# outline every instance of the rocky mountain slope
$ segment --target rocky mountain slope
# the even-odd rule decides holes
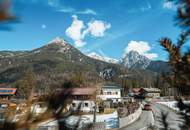
[[[153,72],[162,73],[168,73],[170,70],[169,64],[167,62],[163,61],[155,61],[151,60],[135,51],[131,51],[125,55],[123,59],[122,57],[121,64],[123,65],[129,69],[136,69],[149,70]]]
[[[22,78],[25,72],[30,69],[36,74],[40,82],[45,82],[49,81],[50,82],[63,81],[64,79],[76,74],[76,73],[80,73],[85,76],[86,80],[90,79],[93,81],[100,80],[104,79],[109,80],[115,79],[119,74],[126,71],[126,69],[120,65],[116,64],[109,63],[91,58],[85,55],[64,40],[60,38],[56,38],[43,47],[30,51],[20,51],[16,52],[6,51],[0,52],[0,83],[4,83],[6,82],[11,83],[16,81]],[[97,79],[93,80],[92,79]]]
[[[122,59],[121,64],[122,64],[126,67],[130,69],[146,69],[149,65],[151,61],[146,57],[139,54],[138,52],[134,51],[130,51],[130,52],[126,54],[124,58]]]
[[[60,84],[71,79],[81,83],[84,79],[86,84],[83,84],[83,86],[88,87],[91,83],[93,87],[93,84],[99,83],[112,82],[122,84],[127,87],[131,87],[133,84],[133,87],[146,87],[153,86],[158,73],[166,68],[167,64],[161,61],[151,61],[147,58],[138,54],[138,53],[133,51],[128,54],[122,59],[121,64],[111,58],[103,58],[99,56],[95,55],[86,55],[81,52],[66,41],[60,38],[56,38],[44,46],[30,51],[0,51],[0,83],[14,83],[21,79],[25,78],[25,73],[29,71],[29,70],[36,74],[37,82],[39,87],[43,86],[47,87],[53,84]]]

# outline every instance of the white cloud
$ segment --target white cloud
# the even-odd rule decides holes
[[[78,48],[85,46],[83,45],[87,45],[85,44],[87,43],[82,40],[79,40],[75,41],[75,43],[76,47],[80,47]]]
[[[81,14],[86,14],[97,15],[97,12],[91,9],[87,9],[89,8],[82,10],[78,10],[70,6],[66,6],[62,4],[61,0],[42,0],[40,1],[45,1],[46,5],[47,3],[48,5],[49,6],[56,9],[56,11],[66,13]],[[32,0],[34,1],[38,1],[38,2],[41,0]]]
[[[131,51],[137,51],[140,55],[141,53],[141,55],[150,50],[150,47],[147,42],[142,41],[136,42],[138,41],[130,41],[128,44],[127,49],[126,47],[126,51],[127,53]]]
[[[109,23],[107,23],[103,21],[98,20],[94,20],[88,23],[88,26],[86,27],[83,21],[78,19],[79,18],[75,15],[72,16],[73,20],[72,25],[67,28],[65,34],[69,37],[75,42],[75,46],[78,47],[82,47],[87,43],[83,41],[84,39],[88,34],[93,36],[96,37],[103,37],[105,35],[105,31],[111,27],[111,24]]]
[[[85,27],[85,26],[82,20],[78,20],[78,17],[75,15],[72,16],[73,20],[73,21],[70,27],[67,28],[65,34],[66,32],[66,35],[75,41],[75,45],[78,47],[81,47],[85,45],[85,42],[83,42],[84,35],[83,37],[82,31]]]
[[[70,7],[65,7],[56,11],[58,11],[58,12],[71,13],[75,12],[75,9]]]
[[[97,15],[97,11],[96,13],[95,11],[91,9],[87,9],[83,11],[78,11],[75,13],[80,14],[86,14]]]
[[[166,0],[165,0],[163,4],[163,8],[168,9],[173,9],[171,10],[176,9],[176,7],[174,3],[174,2]]]
[[[155,53],[151,53],[149,52],[151,49],[151,47],[148,42],[140,41],[131,41],[127,44],[129,45],[125,48],[125,53],[127,53],[131,51],[136,51],[137,52],[141,55],[143,55],[150,59],[153,59],[158,57],[159,56]]]
[[[106,30],[110,28],[111,26],[111,24],[110,23],[106,23],[103,21],[97,20],[95,20],[88,23],[88,30],[87,28],[86,33],[90,33],[92,36],[99,37],[103,37]]]
[[[72,7],[73,6],[68,6],[67,4],[67,6],[63,4],[62,0],[27,0],[29,1],[25,0],[18,0],[19,2],[26,3],[38,4],[42,4],[46,6],[50,6],[49,7],[54,9],[58,12],[68,13],[79,14],[90,15],[88,14],[92,15],[96,15],[98,14],[95,10],[87,8],[86,9],[78,10]]]
[[[69,13],[80,14],[84,14],[97,15],[97,12],[91,9],[87,9],[79,11],[76,10],[76,9],[69,7],[66,7],[62,8],[56,11],[60,12]]]
[[[147,58],[152,59],[154,59],[158,57],[158,54],[154,53],[146,53],[144,54]]]

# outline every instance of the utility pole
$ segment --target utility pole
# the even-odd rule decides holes
[[[93,123],[96,123],[96,119],[97,105],[97,96],[99,92],[98,88],[100,87],[96,86],[96,92],[93,98],[95,105],[93,107],[94,110],[93,115]]]
[[[93,116],[93,123],[96,123],[96,112],[97,106],[96,108],[96,103],[95,103]]]

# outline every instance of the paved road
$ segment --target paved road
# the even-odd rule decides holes
[[[177,113],[169,108],[165,106],[158,104],[155,103],[151,104],[151,106],[154,114],[154,118],[151,111],[143,111],[139,119],[135,122],[128,126],[124,128],[119,129],[122,130],[147,130],[146,128],[152,123],[154,122],[154,124],[158,129],[156,130],[163,130],[164,126],[163,127],[162,116],[163,118],[162,114],[167,114],[167,116],[166,120],[168,123],[168,128],[170,128],[170,130],[181,130],[180,126],[181,127],[183,125],[184,121],[182,118],[182,116]]]
[[[162,114],[166,115],[166,114],[168,115],[166,119],[166,122],[168,122],[168,127],[172,130],[180,130],[180,126],[183,125],[184,120],[183,120],[181,115],[177,114],[176,112],[165,106],[159,104],[153,103],[155,104],[151,104],[155,119],[155,124],[158,129],[163,129]]]
[[[147,127],[148,126],[152,123],[153,123],[154,119],[153,121],[153,115],[151,111],[143,111],[139,119],[135,122],[128,126],[124,128],[118,129],[121,130],[145,130],[143,128]]]

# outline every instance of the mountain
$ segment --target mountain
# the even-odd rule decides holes
[[[151,62],[151,60],[150,60],[146,57],[142,55],[139,54],[139,53],[135,51],[131,51],[125,55],[122,59],[121,64],[128,68],[129,69],[146,69],[148,67]]]
[[[92,52],[86,55],[88,56],[95,59],[102,61],[108,62],[109,63],[118,64],[119,62],[119,60],[108,57],[104,56],[102,56],[94,52]]]
[[[168,63],[169,62],[161,61],[153,61],[149,59],[145,56],[139,54],[138,52],[134,51],[129,51],[131,52],[127,53],[121,61],[121,64],[128,68],[129,69],[139,69],[148,70],[153,72],[162,73],[166,73],[170,72],[170,67]]]
[[[162,68],[166,68],[167,64],[160,62],[151,61],[147,58],[138,54],[137,52],[131,52],[125,56],[122,60],[121,64],[110,58],[100,56],[92,53],[91,55],[86,55],[63,39],[59,38],[55,38],[46,45],[36,49],[29,51],[0,51],[0,83],[14,84],[26,77],[26,73],[32,71],[35,75],[38,88],[43,90],[49,88],[54,89],[54,87],[61,86],[66,82],[70,81],[79,83],[81,87],[85,87],[94,86],[101,83],[116,83],[128,88],[133,87],[145,87],[154,86],[156,79],[157,75]]]
[[[151,61],[149,65],[149,66],[145,69],[150,70],[154,72],[161,73],[169,73],[171,69],[169,63],[164,61]]]
[[[60,83],[73,77],[78,80],[83,76],[86,81],[95,82],[102,82],[105,80],[112,80],[117,79],[118,75],[122,73],[126,72],[126,68],[125,68],[118,64],[109,63],[104,61],[98,60],[85,55],[66,41],[60,38],[56,38],[48,43],[48,44],[42,47],[29,51],[0,51],[0,83],[13,83],[23,78],[25,73],[29,70],[32,70],[37,76],[39,84],[43,86],[48,84],[49,85],[55,83]]]

